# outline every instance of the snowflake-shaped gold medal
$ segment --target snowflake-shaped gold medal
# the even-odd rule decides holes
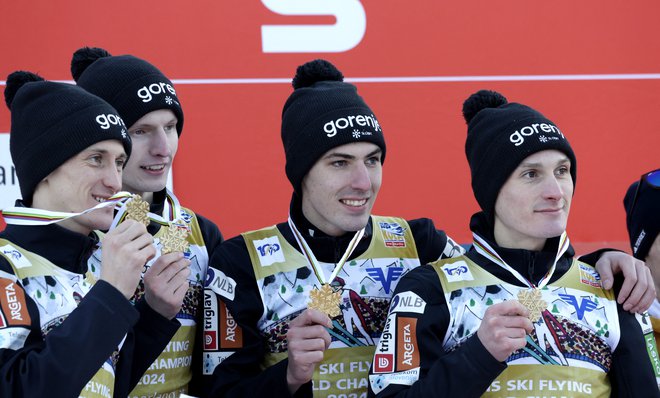
[[[188,235],[188,231],[186,229],[178,227],[175,225],[170,224],[163,235],[160,239],[160,242],[162,246],[161,253],[166,254],[173,252],[186,252],[188,248],[189,244],[186,239]]]
[[[335,291],[327,284],[323,284],[320,289],[315,289],[310,292],[310,296],[311,300],[308,305],[308,308],[316,309],[326,314],[331,318],[333,318],[341,313],[340,307],[341,299],[341,292]]]
[[[520,290],[517,296],[518,300],[522,305],[528,309],[529,313],[528,318],[533,322],[538,321],[541,316],[542,312],[548,307],[548,303],[542,299],[542,292],[538,289],[529,289],[527,290]]]
[[[149,203],[143,200],[139,195],[135,194],[131,196],[131,200],[128,201],[126,205],[126,215],[125,220],[134,220],[148,226],[150,222],[148,215],[149,209]]]

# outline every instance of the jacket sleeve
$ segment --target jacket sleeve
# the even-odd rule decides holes
[[[656,353],[653,349],[655,342],[649,314],[636,315],[623,310],[621,305],[617,303],[621,333],[620,340],[613,354],[612,365],[609,375],[612,387],[612,397],[660,397],[660,392],[656,386],[656,379],[652,361],[655,361],[655,366],[659,366],[657,355],[651,359],[651,353]],[[642,325],[646,325],[646,330],[642,330]]]
[[[126,334],[138,320],[138,313],[119,291],[103,280],[98,281],[81,301],[77,308],[66,317],[62,319],[62,323],[42,337],[38,310],[35,302],[28,297],[20,284],[8,278],[11,267],[4,259],[0,259],[0,268],[3,272],[0,278],[0,282],[4,288],[16,289],[17,295],[12,297],[12,305],[26,306],[31,320],[29,326],[13,326],[11,322],[3,322],[0,332],[0,396],[7,397],[37,397],[54,396],[69,397],[78,396],[90,380],[117,348]],[[3,294],[0,299],[3,309],[8,307],[7,295]],[[20,334],[27,335],[26,339],[21,338]]]
[[[200,396],[202,392],[203,354],[204,344],[204,309],[203,290],[202,295],[199,300],[196,322],[195,343],[193,347],[192,360],[191,366],[192,370],[192,378],[188,386],[188,393],[193,396]],[[208,219],[198,214],[196,214],[204,242],[210,259],[223,241],[223,236],[217,225]]]
[[[443,342],[449,323],[449,312],[437,274],[431,266],[425,265],[412,271],[402,278],[396,289],[382,336],[376,349],[372,366],[369,375],[369,396],[384,397],[479,397],[506,367],[504,363],[498,361],[489,354],[475,334],[463,344],[451,352],[446,352],[443,347]]]
[[[258,328],[258,321],[263,313],[263,305],[250,260],[243,238],[239,236],[223,243],[213,256],[209,269],[214,278],[224,278],[235,285],[234,296],[214,290],[219,304],[217,308],[208,308],[209,300],[205,300],[205,321],[223,327],[223,317],[217,313],[223,311],[220,306],[226,306],[227,312],[231,314],[238,327],[236,332],[241,334],[241,345],[228,350],[222,347],[223,343],[218,343],[217,352],[205,350],[204,357],[205,374],[213,374],[204,377],[204,389],[209,397],[225,397],[290,396],[286,379],[286,372],[288,363],[286,359],[275,365],[262,370],[261,366],[266,352],[265,342]],[[300,394],[307,392],[311,397],[311,382],[299,389]],[[205,295],[211,290],[207,287]],[[220,340],[219,330],[216,337]],[[213,319],[207,318],[212,314]]]
[[[416,246],[421,264],[425,264],[436,261],[440,259],[455,257],[462,255],[465,251],[463,247],[450,238],[444,231],[436,229],[433,221],[427,218],[413,219],[408,222],[414,237]]]

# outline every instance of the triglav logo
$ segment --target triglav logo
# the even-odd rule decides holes
[[[125,125],[123,121],[120,116],[113,114],[101,114],[96,117],[96,121],[100,126],[101,128],[105,130],[109,129],[112,125],[118,125],[124,127]]]
[[[543,123],[535,123],[521,128],[510,135],[510,141],[516,145],[514,146],[519,146],[523,144],[526,139],[523,137],[528,137],[534,134],[545,133],[553,133],[559,135],[564,140],[564,134],[555,126],[551,124]],[[555,137],[543,135],[539,138],[544,143],[550,140],[557,140],[561,138]]]
[[[153,83],[148,86],[144,86],[137,91],[138,97],[142,99],[142,102],[148,103],[153,99],[153,95],[166,94],[166,91],[175,96],[176,96],[176,92],[174,88],[171,84],[163,82],[158,83]],[[169,96],[166,100],[168,104],[171,104],[172,100]]]
[[[365,127],[366,126],[372,127],[375,132],[380,132],[381,130],[379,123],[375,116],[373,114],[369,115],[353,115],[339,118],[330,121],[324,124],[323,128],[328,137],[334,137],[338,132],[338,130],[342,130],[348,128],[353,128],[357,126]],[[365,132],[360,132],[360,135],[366,135]]]

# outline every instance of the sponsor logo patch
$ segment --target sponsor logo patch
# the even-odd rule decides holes
[[[374,373],[388,373],[394,371],[394,356],[391,354],[380,354],[376,353],[374,359]]]
[[[395,329],[392,325],[396,323],[396,315],[391,315],[387,318],[377,349],[377,353],[384,353],[394,355],[395,349],[394,345],[396,340],[396,333]]]
[[[390,311],[392,313],[399,313],[404,312],[411,313],[417,313],[421,314],[424,313],[426,303],[423,299],[413,292],[407,291],[395,295],[391,302]]]
[[[405,229],[399,224],[395,222],[379,222],[379,225],[384,242],[386,247],[406,247],[405,233]]]
[[[578,303],[578,299],[576,296],[568,294],[561,294],[560,292],[559,296],[562,300],[571,305],[575,308],[578,319],[583,320],[585,312],[590,312],[597,308],[597,304],[588,297],[581,297],[579,300],[580,302]]]
[[[397,342],[396,365],[396,371],[407,371],[419,367],[419,355],[416,338],[416,318],[398,317],[397,320]]]
[[[1,307],[4,318],[4,327],[15,326],[30,326],[31,320],[27,308],[24,290],[13,281],[5,279],[0,279],[0,294],[2,298],[1,302]]]
[[[220,270],[209,267],[207,272],[207,276],[205,282],[205,286],[228,300],[233,301],[235,296],[235,292],[236,282],[231,278],[227,276]]]
[[[0,247],[0,252],[2,252],[7,258],[11,260],[12,264],[18,269],[25,268],[31,266],[31,264],[29,260],[19,252],[16,248],[8,244]]]
[[[447,264],[441,267],[449,282],[468,281],[475,280],[469,269],[465,261],[458,261],[453,263]]]
[[[381,283],[386,294],[389,294],[392,289],[391,288],[392,282],[394,282],[400,278],[403,272],[404,268],[402,267],[388,267],[386,270],[386,275],[382,268],[367,268],[366,271],[370,277]]]
[[[205,289],[204,292],[204,350],[214,351],[218,349],[218,313],[217,296],[209,289]]]
[[[253,241],[261,266],[269,266],[274,263],[285,262],[282,248],[278,236],[273,236],[263,239]]]
[[[601,282],[599,273],[594,269],[588,266],[583,264],[579,264],[580,280],[581,283],[594,287],[601,287]]]
[[[242,330],[238,325],[229,311],[224,302],[220,302],[221,335],[220,348],[228,348],[233,349],[243,347],[242,334]]]

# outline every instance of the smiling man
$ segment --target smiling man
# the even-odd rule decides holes
[[[126,396],[178,329],[179,323],[162,316],[143,299],[133,305],[129,300],[138,284],[143,264],[155,255],[153,240],[144,226],[134,221],[125,222],[103,237],[104,254],[94,276],[86,262],[101,238],[93,231],[109,229],[113,219],[113,206],[86,211],[105,201],[121,189],[121,175],[131,149],[131,141],[124,124],[114,108],[101,99],[73,85],[46,81],[30,72],[15,72],[8,77],[5,98],[11,112],[10,148],[20,185],[22,198],[13,209],[5,209],[4,216],[8,225],[0,236],[0,397],[89,397]]]
[[[200,330],[203,284],[206,277],[209,255],[222,240],[221,232],[214,223],[180,204],[175,194],[166,188],[167,179],[177,152],[184,121],[184,113],[174,85],[161,71],[149,62],[131,55],[113,56],[103,49],[84,47],[75,52],[71,63],[72,75],[79,86],[104,99],[116,108],[128,127],[128,131],[133,143],[132,155],[125,167],[122,179],[122,189],[139,195],[150,204],[150,212],[188,232],[188,249],[183,253],[177,252],[162,255],[163,237],[168,228],[162,228],[160,224],[151,223],[147,229],[156,239],[158,250],[155,258],[145,265],[145,273],[133,298],[136,302],[146,293],[146,299],[151,300],[147,286],[157,286],[170,291],[169,300],[159,302],[158,310],[167,317],[176,317],[182,326],[165,351],[151,366],[130,397],[167,397],[189,392],[196,395],[196,384],[193,376],[201,374],[201,368],[193,372],[193,367],[201,363],[200,359],[195,360],[201,353]],[[100,250],[90,259],[91,264],[103,256]],[[187,280],[172,277],[186,271]],[[147,272],[152,269],[160,272]]]
[[[463,250],[427,219],[405,220],[398,217],[377,216],[370,214],[382,184],[382,165],[386,156],[386,144],[381,126],[376,116],[353,85],[343,82],[343,74],[327,61],[315,60],[300,66],[293,80],[294,90],[285,103],[282,114],[281,135],[286,159],[285,172],[293,188],[288,221],[256,231],[247,232],[223,243],[212,259],[205,295],[205,339],[204,372],[211,396],[241,397],[250,396],[365,396],[367,389],[367,376],[376,343],[387,330],[386,317],[392,293],[402,275],[422,264],[462,254]],[[401,304],[415,306],[416,300],[407,297]]]

